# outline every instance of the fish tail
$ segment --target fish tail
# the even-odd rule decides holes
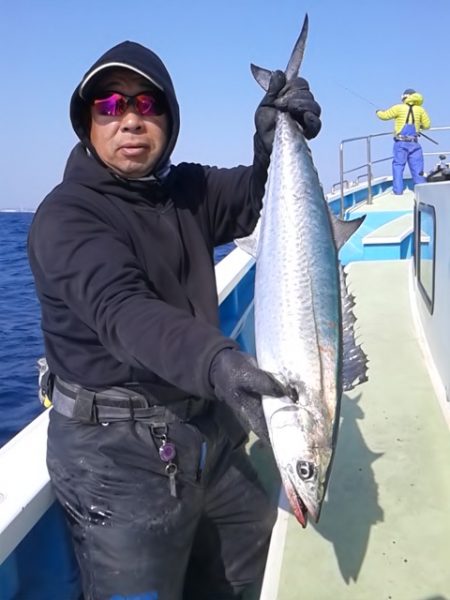
[[[285,71],[286,81],[290,81],[298,76],[298,73],[303,59],[308,31],[308,27],[309,21],[308,16],[306,13],[301,32],[295,44]],[[267,92],[272,72],[271,70],[267,69],[251,64],[251,70],[254,77],[258,84]]]

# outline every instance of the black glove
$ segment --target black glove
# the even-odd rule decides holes
[[[279,70],[272,72],[268,90],[258,107],[255,114],[255,123],[257,132],[267,153],[270,154],[272,149],[277,111],[287,112],[302,126],[305,137],[311,139],[317,136],[321,128],[321,122],[320,118],[321,108],[310,91],[308,82],[302,78],[298,77],[286,83],[285,74]]]
[[[223,349],[215,356],[210,366],[210,380],[217,398],[227,404],[239,420],[247,433],[251,429],[261,439],[267,443],[270,443],[267,427],[262,407],[261,400],[261,395],[280,397],[286,395],[284,388],[272,375],[258,368],[254,358],[245,353],[230,349]]]

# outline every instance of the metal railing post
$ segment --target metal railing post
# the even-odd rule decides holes
[[[340,218],[343,219],[344,217],[344,178],[343,167],[344,163],[343,154],[343,143],[341,143],[340,146],[340,180],[339,178],[340,184]]]
[[[372,186],[372,173],[371,150],[371,146],[370,135],[367,138],[367,168],[368,190],[368,201],[367,201],[369,205],[373,203]]]

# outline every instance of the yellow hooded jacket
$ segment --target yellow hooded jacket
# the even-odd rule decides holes
[[[406,97],[401,104],[397,104],[384,111],[380,110],[376,112],[377,116],[382,120],[386,120],[395,119],[394,128],[395,135],[399,134],[401,130],[406,123],[406,119],[409,111],[409,106],[413,107],[412,111],[414,116],[414,124],[417,131],[424,129],[429,129],[431,125],[431,121],[429,116],[425,109],[421,106],[423,103],[423,97],[420,93],[414,92]]]

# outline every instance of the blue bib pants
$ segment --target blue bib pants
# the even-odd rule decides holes
[[[403,176],[404,170],[407,162],[409,167],[414,184],[422,183],[426,181],[423,175],[424,167],[424,161],[422,147],[417,141],[409,141],[395,140],[393,150],[393,161],[392,165],[393,173],[393,192],[398,195],[402,194],[404,189]],[[417,139],[417,133],[413,124],[406,124],[401,130],[399,135]]]

